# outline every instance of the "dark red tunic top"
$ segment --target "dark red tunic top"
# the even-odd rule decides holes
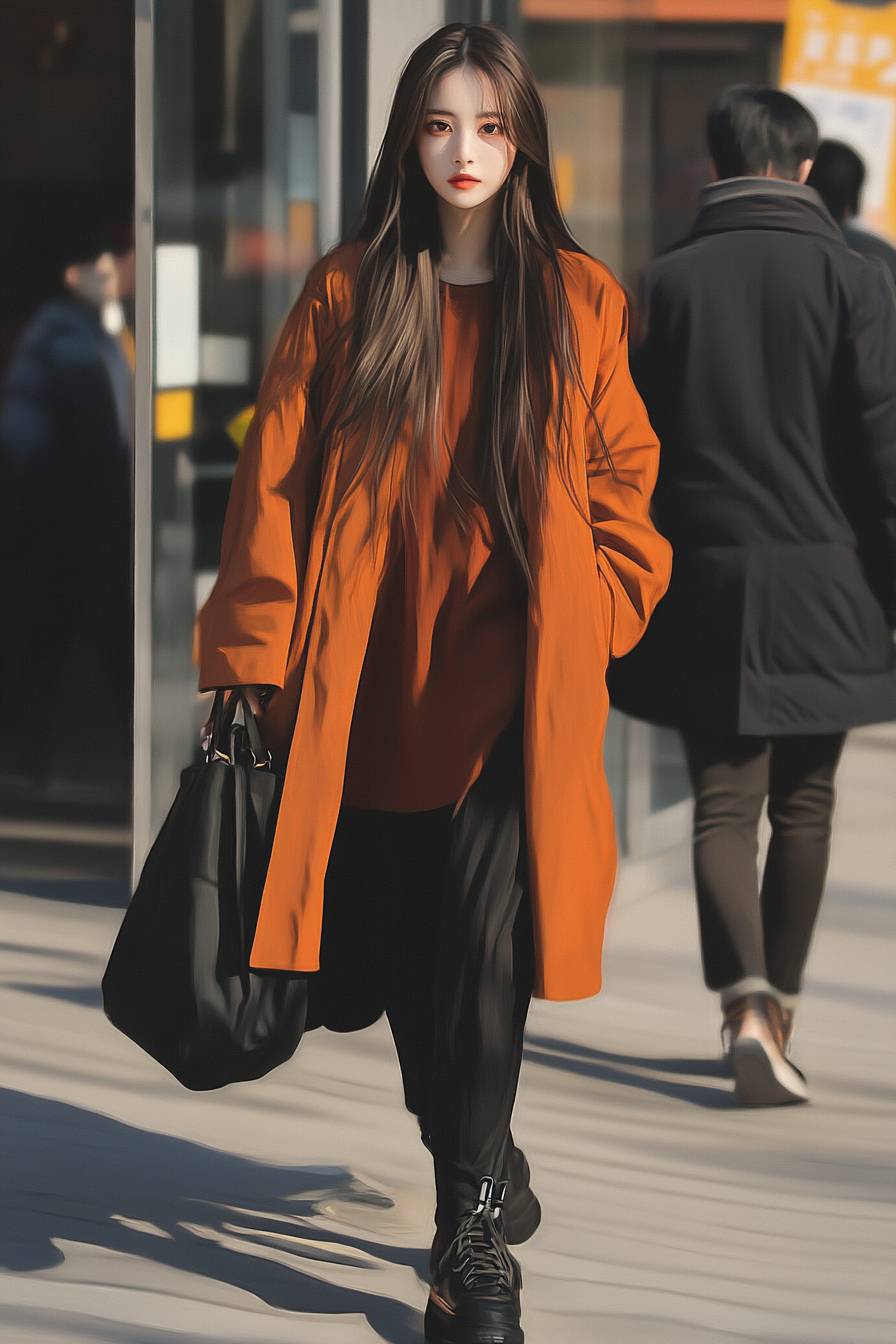
[[[446,489],[452,469],[476,487],[484,444],[483,393],[489,380],[494,318],[494,280],[465,286],[441,281],[445,444],[440,472],[421,472],[416,534],[396,528],[375,612],[352,723],[343,798],[348,805],[397,811],[425,810],[459,802],[476,777],[494,741],[522,697],[525,665],[527,605],[525,582],[493,513],[478,501],[471,507],[472,529],[465,537]]]

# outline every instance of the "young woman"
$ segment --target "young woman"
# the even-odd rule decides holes
[[[283,792],[251,958],[253,967],[313,972],[310,1023],[355,1030],[386,1012],[396,1042],[406,1101],[435,1160],[436,1208],[426,1338],[466,1344],[521,1341],[518,1264],[506,1248],[532,1234],[541,1213],[510,1131],[529,998],[574,999],[598,992],[603,925],[616,867],[613,822],[602,760],[608,658],[633,647],[669,579],[670,549],[648,519],[659,448],[628,372],[624,292],[609,272],[576,244],[562,220],[551,177],[545,113],[531,73],[515,45],[496,27],[454,24],[441,28],[416,49],[402,72],[356,234],[316,262],[280,337],[235,474],[224,527],[219,578],[200,616],[200,688],[248,686],[270,748],[286,764]]]

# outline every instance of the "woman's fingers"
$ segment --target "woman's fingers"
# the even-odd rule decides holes
[[[244,690],[245,697],[254,715],[260,716],[263,712],[259,699],[257,691],[255,687],[246,687]]]
[[[207,751],[210,744],[213,724],[210,716],[200,730],[200,746],[203,751]]]

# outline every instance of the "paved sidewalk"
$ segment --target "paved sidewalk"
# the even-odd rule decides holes
[[[737,1112],[716,1060],[715,1006],[699,982],[693,900],[685,886],[617,903],[611,920],[605,991],[592,1001],[533,1005],[515,1131],[528,1153],[545,1211],[544,1227],[519,1253],[525,1271],[526,1344],[891,1344],[896,1337],[893,1125],[896,1067],[893,1022],[896,939],[896,734],[881,731],[855,736],[844,759],[832,880],[798,1028],[796,1055],[813,1084],[812,1106],[768,1112]],[[428,1161],[401,1103],[397,1068],[385,1024],[349,1037],[313,1032],[292,1061],[267,1079],[208,1095],[189,1095],[104,1021],[97,985],[120,915],[95,883],[63,893],[51,884],[0,894],[0,1058],[0,1336],[6,1344],[359,1344],[363,1341],[415,1344],[422,1338],[423,1277],[431,1229]]]

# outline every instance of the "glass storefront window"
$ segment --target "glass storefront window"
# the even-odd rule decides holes
[[[198,701],[189,637],[196,612],[213,583],[228,490],[263,368],[287,310],[316,258],[331,241],[339,212],[339,99],[321,102],[320,88],[340,89],[339,16],[334,7],[302,0],[156,0],[143,19],[138,5],[138,98],[151,117],[141,130],[138,219],[145,280],[153,295],[152,311],[143,311],[142,414],[146,436],[152,438],[151,465],[138,480],[137,586],[143,609],[135,713],[137,726],[135,862],[139,862],[174,793],[187,742],[195,741],[206,703]]]

